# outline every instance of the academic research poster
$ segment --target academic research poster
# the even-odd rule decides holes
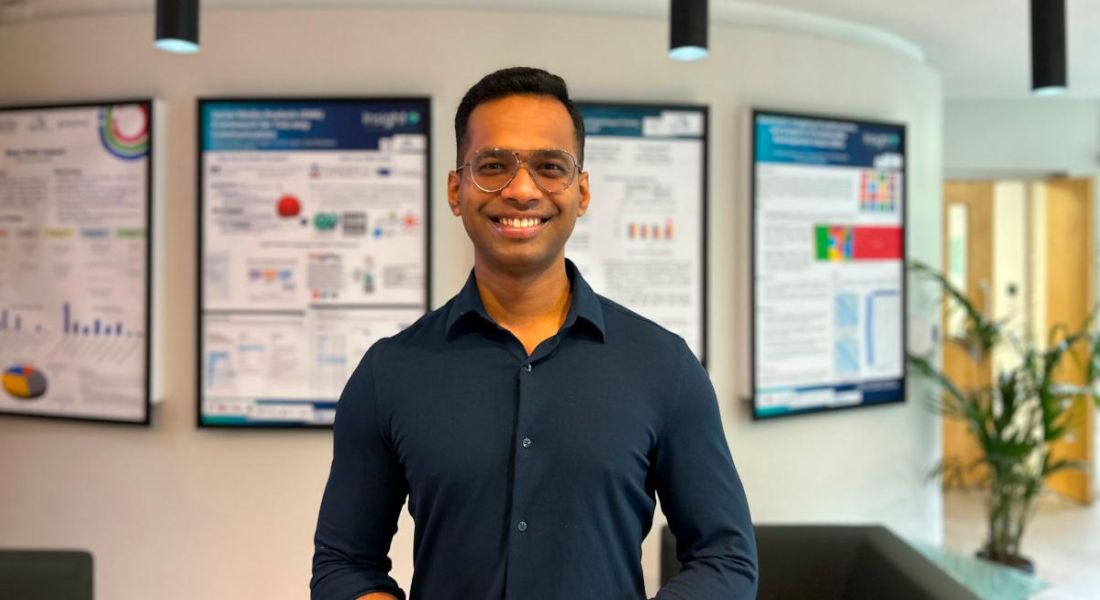
[[[759,418],[904,401],[905,229],[905,129],[903,125],[761,111],[753,111],[753,199],[752,380],[755,416]]]
[[[428,98],[299,100],[205,99],[199,101],[200,128],[200,378],[199,422],[200,426],[330,426],[342,388],[369,346],[409,326],[427,311],[429,298],[429,102]]]
[[[0,413],[141,424],[149,423],[150,276],[152,100],[0,109],[0,383]]]
[[[700,106],[649,105],[583,102],[578,104],[584,119],[587,136],[583,169],[589,172],[593,200],[586,215],[579,219],[565,252],[597,292],[682,336],[700,361],[705,361],[706,337],[706,235],[705,220],[707,185],[707,107]]]

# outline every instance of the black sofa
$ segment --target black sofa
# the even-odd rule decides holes
[[[25,600],[91,600],[93,596],[93,558],[89,552],[80,550],[30,550],[0,549],[0,599]]]
[[[758,550],[760,578],[757,598],[761,600],[979,600],[975,595],[886,528],[880,526],[818,525],[755,525]],[[680,564],[676,556],[675,540],[668,527],[663,526],[661,543],[661,585],[679,572]]]

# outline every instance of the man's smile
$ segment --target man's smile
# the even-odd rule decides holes
[[[490,217],[490,220],[493,224],[495,230],[503,236],[513,238],[529,238],[538,234],[544,225],[550,221],[552,217],[525,216],[527,217],[513,217],[501,216],[499,217]]]

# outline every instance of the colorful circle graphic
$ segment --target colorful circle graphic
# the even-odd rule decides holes
[[[280,217],[286,218],[297,217],[301,211],[301,203],[299,199],[292,195],[283,195],[277,203],[277,211]]]
[[[112,155],[125,160],[133,160],[147,156],[149,149],[149,121],[148,106],[141,104],[128,104],[103,107],[100,112],[99,129],[101,143]]]
[[[329,231],[335,229],[339,221],[339,215],[335,213],[330,213],[322,212],[314,215],[313,222],[315,228],[319,231]]]
[[[47,387],[47,381],[42,372],[28,365],[16,365],[6,369],[0,378],[4,390],[13,397],[24,400],[32,400],[40,397],[45,394]]]

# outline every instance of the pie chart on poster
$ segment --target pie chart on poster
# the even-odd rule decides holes
[[[25,400],[31,400],[41,397],[47,389],[47,381],[42,372],[28,365],[23,364],[9,367],[5,369],[2,375],[2,386],[5,392],[18,399]]]

